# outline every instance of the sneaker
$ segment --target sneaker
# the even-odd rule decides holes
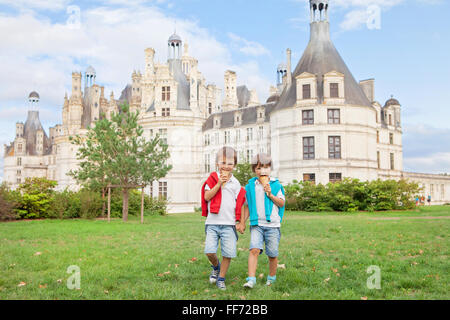
[[[216,284],[216,285],[219,289],[224,291],[225,289],[226,291],[225,278],[218,278]]]
[[[252,289],[256,283],[256,278],[252,277],[254,278],[249,277],[245,279],[247,280],[245,281],[247,281],[243,286],[246,288]]]
[[[274,282],[275,284],[276,278],[276,276],[273,277],[269,276],[267,278],[266,286],[271,286]]]
[[[211,264],[212,270],[209,279],[210,284],[215,284],[218,278],[220,271],[220,262],[217,268],[217,269],[213,266]]]

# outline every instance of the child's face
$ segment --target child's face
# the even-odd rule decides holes
[[[259,179],[262,175],[269,176],[270,176],[271,172],[271,168],[270,164],[262,165],[263,164],[258,164],[258,165],[255,169],[255,173]]]
[[[234,158],[221,158],[223,159],[219,159],[219,161],[217,164],[219,171],[220,172],[225,171],[232,172],[235,166],[234,162]]]

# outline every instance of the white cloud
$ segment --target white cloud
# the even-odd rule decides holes
[[[228,33],[228,36],[232,42],[232,46],[234,46],[238,48],[240,52],[250,56],[262,56],[266,55],[270,56],[270,51],[264,47],[264,46],[257,42],[247,40],[237,35],[232,33]]]
[[[267,54],[266,49],[257,43],[253,52],[244,45],[239,48],[249,55],[249,60],[239,63],[234,62],[232,57],[233,47],[219,41],[206,29],[202,27],[195,21],[170,17],[154,6],[144,6],[148,1],[135,0],[131,1],[114,0],[115,7],[108,6],[112,3],[104,1],[105,6],[82,10],[79,28],[74,28],[69,24],[65,5],[70,5],[71,1],[10,1],[0,0],[0,4],[5,4],[22,9],[13,14],[0,13],[0,72],[0,125],[5,131],[3,136],[7,142],[14,139],[15,122],[26,120],[27,102],[28,93],[34,90],[40,94],[41,100],[40,117],[43,124],[54,125],[60,121],[65,90],[70,94],[72,71],[84,71],[89,64],[97,70],[97,83],[105,86],[105,94],[108,98],[112,89],[117,98],[127,83],[131,82],[131,74],[134,69],[144,70],[144,48],[153,47],[156,51],[156,61],[166,62],[167,48],[167,40],[176,26],[177,32],[189,45],[190,54],[199,60],[199,70],[204,74],[206,81],[223,87],[224,70],[233,69],[238,72],[238,83],[247,84],[250,89],[257,89],[261,101],[267,97],[270,81],[263,76],[258,63],[252,58],[260,54]],[[56,23],[44,15],[39,9],[61,10],[61,15]],[[172,1],[159,0],[150,2],[154,4],[171,5]],[[240,38],[243,44],[251,44],[251,41]],[[21,10],[29,5],[29,10]]]
[[[404,167],[405,171],[412,171],[420,173],[437,173],[435,174],[444,173],[450,173],[450,152],[440,152],[422,157],[404,158]]]

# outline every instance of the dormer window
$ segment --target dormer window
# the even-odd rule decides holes
[[[317,102],[315,101],[311,101],[317,99],[317,79],[316,75],[306,72],[305,72],[296,77],[297,93],[297,104],[309,104]]]
[[[330,98],[339,98],[339,84],[337,83],[330,83]]]
[[[324,87],[323,85],[324,103],[327,104],[327,103],[334,104],[341,104],[345,103],[344,88],[345,76],[341,73],[336,71],[332,71],[324,74]]]
[[[302,86],[303,90],[303,99],[311,99],[311,85],[309,84],[305,84]]]

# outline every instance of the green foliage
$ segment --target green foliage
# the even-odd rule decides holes
[[[287,197],[286,205],[288,210],[315,212],[328,211],[340,211],[344,212],[367,211],[402,210],[415,208],[414,196],[419,193],[420,189],[417,183],[413,183],[403,180],[398,181],[392,180],[376,180],[368,182],[362,182],[357,179],[345,179],[339,183],[323,185],[315,185],[308,182],[299,182],[295,180],[285,188]]]
[[[111,114],[111,121],[102,116],[101,120],[97,121],[94,127],[89,129],[86,138],[78,136],[70,138],[72,143],[78,146],[77,158],[80,162],[79,169],[69,173],[78,181],[91,189],[104,189],[109,185],[120,185],[123,189],[122,195],[123,199],[123,218],[126,222],[129,209],[129,190],[141,185],[148,185],[152,182],[166,176],[172,167],[166,163],[170,157],[168,147],[158,135],[149,141],[143,136],[144,130],[138,123],[139,112],[131,112],[127,103],[120,105],[120,112]]]
[[[14,220],[17,219],[17,215],[14,209],[17,207],[17,203],[14,200],[10,191],[6,185],[7,184],[3,184],[1,185],[0,186],[0,221]]]
[[[167,215],[167,200],[155,198],[152,198],[148,195],[144,195],[144,216],[159,215]],[[117,189],[112,191],[111,198],[111,217],[122,217],[122,212],[123,200],[121,191]],[[141,192],[137,190],[131,190],[129,198],[129,214],[133,216],[140,216],[141,212]]]
[[[23,219],[32,219],[47,218],[49,214],[55,188],[57,184],[55,181],[51,181],[44,178],[27,178],[24,183],[19,186],[18,190],[20,193],[15,193],[15,197],[17,200],[18,205],[16,211],[19,217]]]
[[[255,175],[252,170],[251,164],[249,163],[243,162],[245,163],[238,163],[233,173],[234,177],[240,182],[241,186],[245,186],[251,178],[253,178]]]

